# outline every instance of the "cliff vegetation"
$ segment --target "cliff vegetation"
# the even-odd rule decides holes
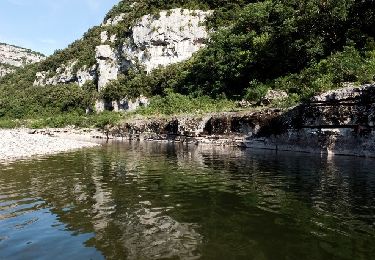
[[[326,90],[338,88],[346,84],[361,84],[374,82],[375,70],[375,3],[371,1],[349,0],[267,0],[263,1],[227,0],[207,0],[203,1],[187,0],[162,1],[158,0],[143,0],[133,3],[122,1],[109,12],[104,20],[104,24],[120,14],[126,14],[126,18],[119,23],[108,27],[108,32],[118,35],[114,46],[122,41],[136,21],[144,15],[151,14],[157,16],[161,10],[168,10],[174,8],[185,8],[193,10],[214,10],[213,14],[205,21],[211,36],[206,46],[196,53],[189,60],[156,69],[147,74],[141,66],[130,69],[113,81],[100,93],[96,93],[95,84],[88,82],[81,88],[75,83],[52,86],[32,86],[38,71],[55,71],[62,65],[76,59],[74,69],[95,65],[95,49],[100,43],[100,26],[90,29],[84,36],[63,50],[59,50],[42,62],[28,66],[2,78],[0,82],[0,119],[24,119],[71,114],[85,117],[85,109],[99,97],[114,99],[126,96],[135,97],[142,94],[151,98],[150,108],[141,108],[134,113],[151,114],[191,113],[235,109],[235,102],[244,99],[256,104],[270,89],[286,91],[289,97],[285,102],[289,105],[310,97],[315,94]]]

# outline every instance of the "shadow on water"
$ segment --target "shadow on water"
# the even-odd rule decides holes
[[[371,259],[375,254],[375,160],[347,157],[320,157],[315,155],[265,151],[243,151],[233,148],[203,147],[191,147],[151,143],[134,144],[122,143],[112,143],[102,147],[0,166],[0,259],[44,258],[121,259],[334,259]]]

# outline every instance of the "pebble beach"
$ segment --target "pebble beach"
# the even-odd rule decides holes
[[[78,140],[74,138],[69,138],[69,135],[59,136],[51,136],[43,134],[32,133],[27,129],[13,129],[11,130],[0,130],[0,162],[6,162],[38,156],[49,155],[84,148],[99,146],[100,144],[94,142]]]

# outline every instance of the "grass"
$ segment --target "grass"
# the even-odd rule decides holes
[[[59,128],[69,126],[74,126],[84,128],[103,128],[108,125],[114,125],[118,123],[123,119],[125,115],[123,114],[111,112],[106,112],[101,114],[89,115],[81,115],[74,113],[58,114],[60,115],[53,116],[36,118],[20,119],[0,119],[0,128],[18,128],[22,127],[31,128],[43,128],[47,127],[52,128]]]
[[[18,119],[0,118],[0,128],[18,128],[22,127],[31,128],[59,128],[69,126],[74,126],[84,128],[103,128],[109,125],[114,125],[137,118],[142,117],[167,118],[180,115],[201,115],[214,112],[238,112],[242,110],[236,106],[236,102],[225,99],[214,99],[204,96],[195,98],[174,93],[168,93],[165,97],[157,96],[152,98],[149,106],[145,107],[141,107],[135,111],[126,113],[106,112],[98,114],[84,115],[72,112],[34,118]]]
[[[170,92],[164,97],[160,96],[156,96],[152,98],[149,106],[139,108],[136,112],[137,114],[145,116],[161,115],[165,115],[194,114],[199,115],[212,112],[234,111],[238,111],[238,106],[237,108],[236,102],[225,99],[214,99],[206,96],[196,97],[187,96],[176,93]]]

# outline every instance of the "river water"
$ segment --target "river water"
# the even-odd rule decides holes
[[[349,157],[334,157],[330,158],[300,153],[278,153],[271,151],[245,151],[233,148],[193,147],[152,143],[137,144],[113,143],[96,148],[8,164],[0,164],[0,259],[236,259],[375,259],[375,160]]]

